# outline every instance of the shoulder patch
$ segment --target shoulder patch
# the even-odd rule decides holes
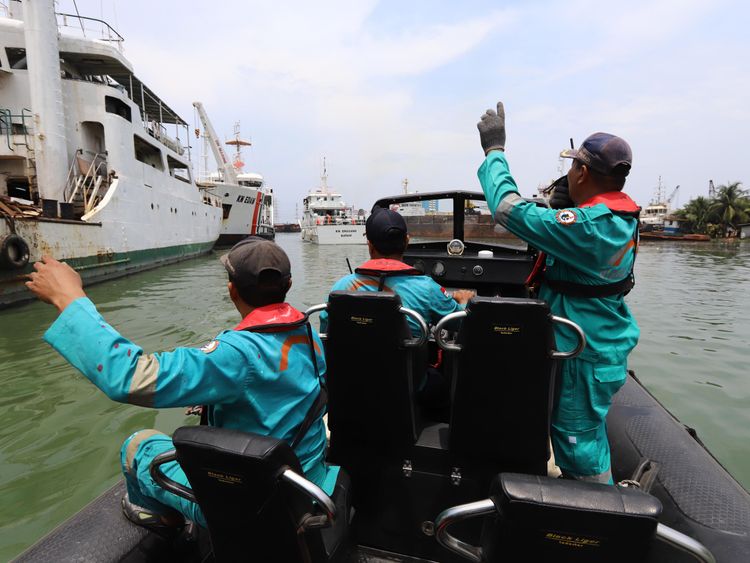
[[[206,344],[200,348],[201,351],[207,354],[208,354],[214,351],[218,348],[220,342],[217,340],[212,340],[212,341]]]
[[[555,217],[557,222],[563,225],[568,226],[573,224],[577,222],[577,216],[576,212],[570,209],[563,209],[558,211]]]
[[[452,298],[451,292],[450,294],[445,288],[441,286],[440,289],[443,294],[447,297]]]

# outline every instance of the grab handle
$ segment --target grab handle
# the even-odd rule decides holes
[[[442,332],[447,324],[454,320],[465,318],[468,314],[464,309],[447,315],[440,320],[435,327],[435,340],[440,348],[446,351],[460,352],[463,348],[454,342],[449,342],[443,339]]]
[[[419,347],[425,344],[429,335],[429,332],[425,321],[420,314],[415,311],[402,306],[398,311],[413,319],[418,324],[421,333],[419,337],[407,340],[404,342],[404,346],[409,347]]]
[[[566,318],[553,315],[552,314],[551,319],[553,323],[561,324],[567,326],[573,330],[578,338],[578,344],[573,350],[566,352],[562,352],[554,350],[550,353],[553,359],[567,359],[576,357],[583,351],[586,345],[586,338],[585,334],[579,325]]]
[[[306,310],[304,314],[308,317],[315,313],[321,312],[326,310],[328,306],[328,303],[323,303],[316,305],[312,306]],[[319,337],[323,340],[327,340],[327,333],[319,333]]]

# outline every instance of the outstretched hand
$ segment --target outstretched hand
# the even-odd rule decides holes
[[[482,116],[480,121],[477,125],[480,135],[480,141],[486,155],[493,150],[499,150],[504,151],[506,139],[505,120],[505,113],[503,103],[499,101],[497,104],[497,111],[489,109]]]
[[[25,284],[40,300],[53,305],[61,312],[74,300],[85,296],[80,275],[66,263],[58,261],[50,256],[44,255],[40,261],[34,264],[35,271],[28,275],[29,280]]]

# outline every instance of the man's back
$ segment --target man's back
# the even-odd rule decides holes
[[[412,267],[398,260],[392,259],[375,259],[364,263],[351,274],[339,279],[333,286],[331,291],[387,291],[396,293],[401,299],[403,306],[420,314],[427,323],[436,323],[447,314],[460,310],[460,306],[447,291],[427,276],[415,271]],[[410,317],[408,321],[413,334],[419,330],[417,324]],[[327,315],[321,314],[321,330],[325,331],[327,324]]]

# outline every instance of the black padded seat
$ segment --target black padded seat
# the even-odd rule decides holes
[[[329,458],[335,463],[347,466],[353,456],[363,454],[369,457],[374,453],[407,457],[421,430],[421,426],[414,400],[414,377],[422,376],[427,368],[424,347],[411,347],[412,336],[398,295],[384,292],[337,291],[330,294],[328,305],[328,328],[326,345],[327,379],[329,398],[328,425],[331,433]]]
[[[652,544],[662,507],[658,499],[637,489],[611,486],[595,483],[516,474],[502,474],[494,480],[490,495],[499,514],[484,530],[482,543],[486,561],[509,561],[525,559],[531,561],[579,562],[596,561],[642,561]]]
[[[304,476],[296,455],[286,442],[269,437],[233,430],[202,426],[180,427],[173,436],[177,459],[187,476],[194,494],[205,516],[216,561],[248,560],[280,563],[337,561],[344,555],[349,513],[349,477],[341,468],[332,499],[336,509],[336,516],[330,526],[321,528],[320,507],[281,474],[290,469],[299,476]]]
[[[597,483],[557,479],[546,477],[507,473],[496,476],[492,484],[489,499],[451,508],[440,514],[436,520],[437,539],[444,546],[472,561],[494,562],[511,561],[598,562],[626,562],[643,561],[651,550],[657,533],[662,506],[658,499],[637,489],[611,486]],[[471,518],[483,518],[484,524],[480,547],[468,544],[450,534],[449,527]]]
[[[486,491],[492,477],[500,471],[509,471],[545,475],[549,456],[549,430],[553,396],[555,363],[552,357],[555,347],[552,318],[547,303],[541,300],[512,298],[477,298],[470,301],[456,339],[461,351],[454,352],[453,394],[449,447],[454,464],[459,468],[480,467]]]

